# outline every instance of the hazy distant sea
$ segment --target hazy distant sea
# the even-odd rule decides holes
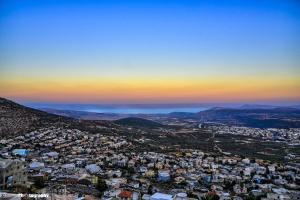
[[[193,105],[155,105],[151,104],[143,105],[103,105],[83,104],[85,105],[77,104],[42,104],[38,103],[40,104],[26,104],[26,106],[38,109],[43,109],[48,108],[46,109],[66,110],[81,111],[101,113],[106,113],[129,114],[164,114],[174,112],[197,112],[202,111],[208,109],[208,107]]]
[[[202,108],[190,108],[192,107],[184,108],[176,108],[178,107],[170,108],[163,108],[159,107],[161,108],[99,108],[87,109],[83,111],[102,113],[110,113],[129,114],[164,114],[174,112],[198,112],[206,109]]]

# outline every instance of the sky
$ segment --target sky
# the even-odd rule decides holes
[[[175,103],[300,103],[300,2],[295,0],[209,0],[205,1],[181,0],[122,0],[100,0],[96,1],[86,0],[0,0],[0,96],[21,102],[82,103],[117,104],[161,103],[170,104]]]

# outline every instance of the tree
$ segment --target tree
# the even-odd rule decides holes
[[[180,182],[179,185],[183,186],[187,186],[189,184],[184,180]]]
[[[246,200],[256,200],[255,196],[251,195],[250,195],[246,197]]]
[[[44,186],[44,180],[42,178],[38,178],[34,181],[34,185],[38,188],[43,188]]]
[[[153,189],[153,186],[151,185],[149,185],[148,190],[148,194],[152,195],[153,194],[153,190],[152,192]]]
[[[221,198],[217,195],[209,195],[205,197],[204,196],[204,200],[218,200]]]
[[[133,175],[135,171],[133,167],[128,167],[128,171],[129,175]]]
[[[219,200],[220,198],[216,193],[215,191],[212,191],[208,192],[204,198],[204,200]]]
[[[191,198],[198,199],[198,196],[192,192],[190,190],[187,194],[188,197]]]
[[[98,177],[98,180],[96,186],[96,188],[100,193],[102,197],[104,191],[108,189],[108,187],[106,183],[102,178]]]

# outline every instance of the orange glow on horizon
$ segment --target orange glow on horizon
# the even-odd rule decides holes
[[[32,77],[9,79],[2,77],[0,81],[0,92],[1,96],[9,98],[30,101],[53,102],[67,102],[94,103],[174,103],[187,102],[196,103],[219,102],[227,102],[268,101],[278,100],[287,101],[296,101],[300,100],[300,82],[298,77],[251,77],[242,76],[238,77],[217,77],[213,78],[205,77],[196,77],[180,78],[176,77],[154,78],[146,77],[142,78],[130,77],[115,77],[111,78],[107,77],[95,77],[91,78],[73,77],[66,78],[54,77],[48,77],[43,79],[39,79]]]

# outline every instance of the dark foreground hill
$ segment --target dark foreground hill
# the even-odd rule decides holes
[[[135,117],[127,117],[129,118],[118,119],[120,120],[115,120],[114,123],[117,124],[125,126],[139,127],[142,128],[162,128],[166,126],[154,121],[141,118]]]
[[[26,107],[4,98],[0,98],[0,136],[6,136],[19,134],[24,133],[27,131],[34,130],[45,126],[49,126],[58,123],[70,123],[74,121],[74,119],[70,118],[47,113],[42,111]]]

